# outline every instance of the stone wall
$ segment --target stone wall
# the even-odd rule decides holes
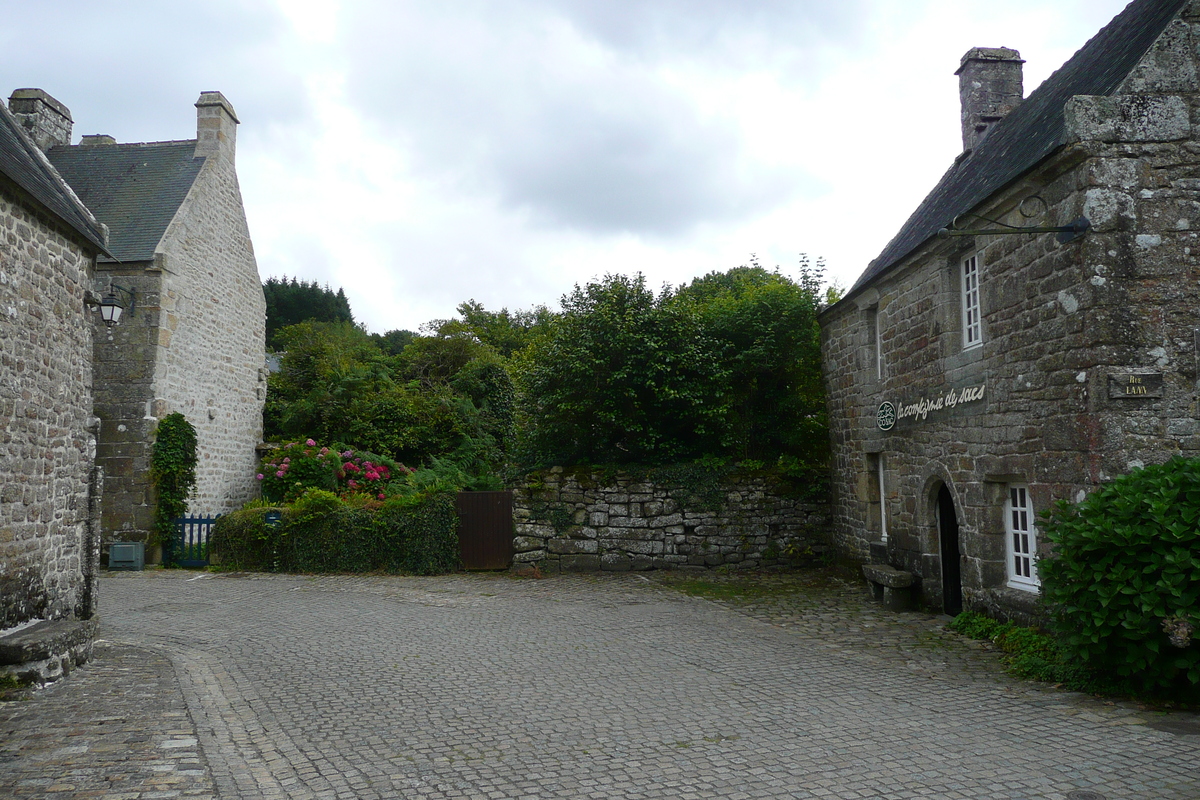
[[[752,567],[801,562],[821,556],[828,550],[828,508],[822,504],[798,499],[769,474],[733,474],[709,497],[698,497],[694,491],[654,482],[648,477],[555,468],[532,475],[526,483],[514,490],[515,564],[535,565],[546,571],[639,570],[721,566]]]
[[[243,206],[234,160],[236,117],[220,93],[205,93],[198,104],[197,156],[205,157],[205,164],[156,248],[154,262],[130,264],[101,263],[97,289],[102,290],[107,280],[138,292],[135,314],[110,331],[96,323],[97,412],[103,421],[98,457],[106,472],[106,501],[103,513],[106,541],[146,540],[153,530],[154,500],[148,472],[155,427],[162,416],[179,411],[196,428],[198,449],[197,485],[189,499],[188,514],[215,515],[234,510],[256,495],[257,448],[262,436],[262,408],[266,392],[265,347],[265,302]]]
[[[207,158],[202,171],[165,234],[159,248],[165,257],[159,333],[160,352],[155,374],[155,416],[180,410],[197,429],[198,449],[197,487],[189,499],[190,514],[214,515],[234,510],[257,494],[257,446],[262,440],[262,410],[266,388],[265,349],[265,303],[234,162],[236,123],[231,106],[217,93],[205,93],[197,104],[199,140],[196,153]]]
[[[1200,453],[1197,397],[1200,315],[1200,144],[1190,121],[1200,115],[1190,21],[1174,23],[1122,88],[1133,95],[1074,99],[1067,106],[1069,144],[977,209],[977,214],[1014,225],[1060,225],[1085,215],[1093,226],[1083,237],[1062,245],[1051,235],[980,236],[933,240],[865,288],[823,314],[821,322],[834,458],[833,534],[842,553],[866,560],[872,548],[919,578],[926,601],[936,606],[944,600],[936,495],[944,485],[953,498],[960,534],[962,585],[966,607],[1027,620],[1035,611],[1037,593],[1008,585],[1005,510],[1008,485],[1027,484],[1035,514],[1059,500],[1078,500],[1099,484],[1140,465]],[[963,348],[960,264],[971,253],[979,254],[983,345]],[[898,408],[971,385],[986,387],[980,399],[903,419],[884,431],[875,417],[885,400]],[[1144,394],[1125,391],[1131,378],[1151,388]],[[884,495],[880,506],[877,468],[884,461]],[[879,377],[877,344],[881,344],[883,372]],[[880,546],[884,518],[889,536]]]
[[[83,299],[91,284],[92,255],[67,230],[26,203],[0,176],[0,630],[33,619],[89,615],[91,608],[87,578],[89,546],[89,486],[93,482],[94,432],[92,405],[91,330]]]

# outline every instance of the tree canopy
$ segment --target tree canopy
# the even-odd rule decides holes
[[[284,277],[280,278],[269,277],[262,285],[266,302],[266,337],[269,345],[277,346],[276,336],[279,330],[288,326],[311,320],[335,323],[340,322],[353,323],[353,317],[349,303],[341,287],[335,293],[328,285],[321,287],[318,283]]]
[[[343,293],[285,279],[275,286],[331,301],[338,319],[308,319],[276,329],[275,345],[284,352],[281,372],[271,376],[264,422],[268,436],[338,442],[384,455],[411,466],[456,470],[460,476],[498,475],[503,469],[575,464],[660,465],[701,458],[776,463],[799,475],[823,471],[829,453],[816,314],[829,293],[822,288],[822,267],[802,257],[797,279],[766,269],[753,256],[746,265],[654,291],[643,276],[610,275],[575,288],[561,299],[561,312],[539,306],[527,311],[490,311],[473,299],[459,305],[457,318],[430,322],[417,334],[400,329],[373,335],[354,325]]]

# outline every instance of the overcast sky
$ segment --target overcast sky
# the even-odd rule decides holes
[[[1027,95],[1125,5],[1125,0],[502,0],[207,0],[203,3],[6,0],[0,34],[0,92],[40,87],[71,108],[76,134],[107,133],[124,142],[195,138],[195,101],[202,90],[221,90],[239,112],[238,169],[261,277],[290,275],[345,288],[356,318],[376,333],[452,316],[457,304],[472,297],[492,309],[551,305],[574,285],[608,273],[644,272],[655,286],[745,264],[750,253],[792,275],[800,252],[826,259],[829,277],[847,287],[878,253],[961,150],[956,70],[963,52],[976,45],[1017,47],[1024,58]]]

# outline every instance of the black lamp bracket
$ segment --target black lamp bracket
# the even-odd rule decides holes
[[[996,235],[1056,233],[1058,243],[1067,243],[1083,235],[1090,227],[1090,221],[1085,217],[1079,217],[1066,226],[1015,226],[976,214],[962,214],[955,217],[950,225],[939,230],[938,237]],[[1020,213],[1027,218],[1037,215],[1048,206],[1039,195],[1031,195],[1023,200],[1019,207]],[[967,220],[978,220],[1000,227],[994,228],[969,228],[964,226]]]

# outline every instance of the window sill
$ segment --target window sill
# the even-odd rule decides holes
[[[1009,579],[1005,586],[1009,588],[1034,593],[1040,592],[1040,583],[1035,582],[1021,581],[1013,579]]]

